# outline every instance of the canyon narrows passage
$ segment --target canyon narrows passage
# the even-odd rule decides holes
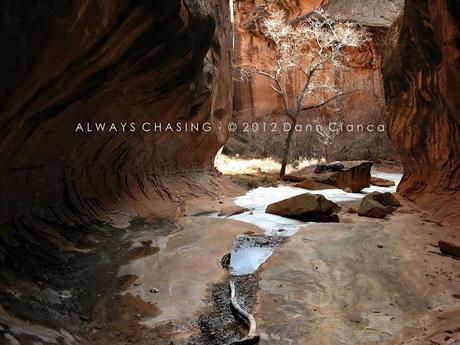
[[[358,344],[460,344],[460,109],[460,4],[446,0],[282,0],[215,0],[31,2],[6,0],[0,4],[0,133],[0,345],[128,345],[317,344],[321,345]],[[164,130],[178,123],[196,124],[198,130]],[[94,123],[106,123],[106,130],[78,130],[79,126],[95,129]]]

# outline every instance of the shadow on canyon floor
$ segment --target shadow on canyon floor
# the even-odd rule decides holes
[[[78,229],[85,237],[74,238],[77,228],[61,229],[61,233],[80,250],[43,253],[29,246],[28,252],[36,253],[35,258],[19,251],[14,254],[16,272],[2,272],[2,284],[0,320],[2,344],[28,344],[34,342],[68,344],[229,344],[243,335],[244,331],[235,320],[229,308],[228,274],[221,266],[221,259],[232,247],[235,237],[242,234],[260,234],[261,230],[254,225],[225,218],[215,218],[204,216],[186,216],[175,220],[159,219],[148,223],[135,218],[126,229],[116,229],[104,224]],[[436,246],[437,240],[456,237],[451,228],[432,221],[428,214],[407,203],[387,220],[370,219],[346,212],[347,207],[356,207],[356,201],[342,202],[341,224],[307,224],[281,245],[254,275],[236,277],[240,302],[246,309],[254,311],[263,344],[291,344],[310,343],[330,345],[337,344],[399,343],[412,338],[437,344],[449,344],[448,340],[458,337],[458,322],[460,303],[460,261],[440,255]],[[194,206],[195,213],[215,211],[233,201],[232,197],[221,196]],[[440,335],[444,333],[444,340],[436,342]],[[17,274],[21,279],[7,279]]]

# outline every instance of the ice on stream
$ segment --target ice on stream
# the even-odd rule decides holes
[[[363,189],[362,193],[348,193],[340,189],[310,190],[284,185],[280,185],[276,187],[261,187],[250,190],[245,195],[237,197],[234,201],[236,205],[252,210],[228,218],[253,224],[264,230],[265,235],[270,236],[291,236],[297,232],[300,227],[310,223],[265,213],[266,205],[304,193],[321,194],[328,199],[335,202],[347,201],[361,199],[367,194],[375,191],[382,192],[395,192],[397,186],[402,178],[402,174],[388,173],[384,173],[373,171],[372,176],[391,180],[395,182],[395,186],[389,187],[381,187],[373,186]],[[231,253],[231,273],[237,275],[249,274],[255,272],[262,263],[271,255],[273,248],[247,246],[249,247],[234,249]]]
[[[273,248],[269,247],[250,246],[248,247],[243,247],[235,249],[231,252],[230,267],[230,273],[234,275],[242,275],[251,274],[255,272],[261,264],[262,264],[270,257],[273,252]]]

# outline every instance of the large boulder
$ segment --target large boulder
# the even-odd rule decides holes
[[[360,192],[362,189],[370,186],[370,181],[371,175],[370,173],[373,162],[369,161],[345,161],[341,162],[335,162],[328,164],[320,164],[315,167],[312,166],[304,168],[297,172],[291,175],[291,179],[295,179],[298,181],[312,181],[353,192]],[[300,182],[298,187],[309,189],[314,189],[303,186],[304,182]],[[305,185],[314,184],[311,182],[305,182]]]
[[[315,181],[335,186],[335,187],[343,189],[348,188],[353,192],[360,192],[362,189],[370,186],[371,168],[373,163],[370,161],[347,161],[343,163],[344,168],[341,170],[328,170],[315,174],[314,179]]]
[[[292,218],[304,221],[327,222],[337,222],[339,217],[335,214],[342,209],[338,205],[319,194],[314,194],[306,193],[286,199],[268,205],[265,212],[267,213],[274,214],[285,217]]]
[[[290,180],[294,180],[299,182],[308,180],[317,182],[328,185],[334,186],[335,188],[346,189],[355,192],[360,192],[362,189],[370,186],[370,181],[371,175],[370,173],[373,162],[369,161],[345,161],[341,162],[336,162],[329,164],[320,164],[315,167],[311,166],[302,169],[289,176]]]

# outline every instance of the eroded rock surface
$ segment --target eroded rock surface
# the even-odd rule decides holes
[[[460,24],[459,16],[460,7],[457,1],[433,0],[420,1],[410,0],[406,2],[403,18],[390,30],[386,40],[387,46],[384,59],[383,70],[389,127],[389,132],[403,162],[405,174],[398,191],[405,196],[418,201],[435,211],[444,218],[460,214],[460,96],[460,48],[458,44]],[[443,207],[448,202],[449,208]]]
[[[0,145],[1,217],[15,218],[31,214],[49,221],[74,223],[86,218],[100,218],[112,210],[124,208],[131,213],[136,202],[146,201],[157,205],[157,210],[181,190],[191,190],[201,182],[192,175],[185,178],[181,175],[211,170],[214,155],[227,139],[227,132],[217,127],[225,127],[231,112],[232,94],[230,51],[232,41],[229,2],[221,0],[153,1],[100,1],[65,4],[55,2],[21,5],[14,1],[3,1],[1,7],[2,16],[0,31],[3,46],[8,47],[0,58],[0,108],[2,112],[0,123],[2,141]],[[141,132],[141,125],[146,122],[163,124],[176,121],[213,124],[213,132]],[[116,123],[119,132],[95,133],[94,122]],[[120,123],[136,123],[136,132],[122,132]],[[74,132],[79,122],[85,128],[88,121],[94,132]],[[167,177],[177,173],[172,181]]]
[[[132,277],[116,277],[118,266],[131,259],[155,254],[158,249],[147,241],[129,253],[130,230],[127,222],[139,214],[152,218],[182,215],[188,210],[183,200],[204,198],[215,199],[221,186],[212,176],[214,155],[227,139],[226,127],[232,108],[231,55],[232,37],[229,3],[223,0],[121,1],[96,0],[67,3],[1,1],[0,42],[5,49],[0,58],[0,228],[0,252],[1,344],[4,335],[17,336],[22,344],[41,343],[62,343],[59,332],[84,337],[93,334],[97,339],[90,344],[108,344],[101,332],[110,333],[110,344],[125,344],[128,340],[140,344],[163,340],[138,325],[140,317],[156,315],[155,307],[131,295],[120,296],[119,291]],[[166,124],[179,122],[198,124],[199,131],[165,132]],[[56,336],[46,341],[26,333],[36,328]],[[126,339],[116,339],[118,329],[129,330]],[[98,312],[103,313],[101,324],[91,324]],[[73,290],[70,297],[58,298],[62,290]],[[95,122],[105,124],[105,131],[96,132]],[[205,133],[200,125],[207,122],[213,130]],[[152,227],[153,237],[164,230]],[[102,331],[106,322],[113,328]],[[22,321],[20,330],[13,327]],[[111,221],[117,228],[104,224]],[[13,324],[5,325],[5,317]],[[154,132],[155,125],[163,130]],[[85,131],[77,130],[79,123]]]

